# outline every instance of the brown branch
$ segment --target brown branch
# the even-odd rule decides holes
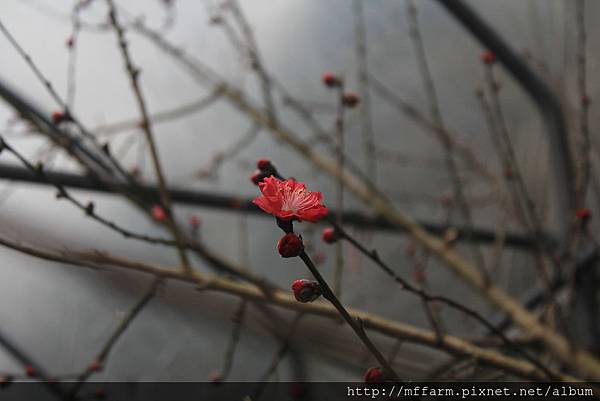
[[[100,251],[84,252],[43,250],[0,237],[0,244],[7,247],[34,257],[55,262],[96,269],[115,268],[140,272],[165,279],[190,283],[201,289],[225,293],[261,303],[274,305],[287,309],[298,311],[339,321],[339,312],[327,302],[300,303],[287,291],[276,290],[268,297],[255,285],[240,283],[194,271],[190,276],[178,268],[165,267],[110,255]],[[365,329],[369,329],[391,337],[436,348],[454,355],[466,355],[477,359],[486,364],[511,373],[519,377],[535,380],[544,380],[545,374],[531,363],[493,351],[482,348],[457,337],[446,335],[441,343],[438,343],[436,334],[432,331],[420,329],[403,323],[391,321],[377,315],[350,308],[347,313],[355,319],[360,319]],[[575,378],[564,374],[558,374],[559,379],[565,381],[575,381]]]
[[[101,369],[108,357],[113,347],[119,339],[124,333],[133,321],[154,296],[161,282],[160,276],[156,276],[149,288],[124,317],[119,324],[108,338],[93,360],[93,364],[98,364],[98,369]],[[95,373],[96,369],[88,367],[85,371],[78,376],[76,382],[70,390],[71,396],[75,396],[79,390],[93,373]]]
[[[167,216],[167,225],[177,243],[180,258],[184,269],[188,273],[193,271],[185,250],[184,242],[174,219],[173,209],[167,187],[154,138],[152,127],[146,105],[139,82],[139,70],[133,64],[125,34],[124,29],[117,20],[117,12],[113,0],[106,0],[109,10],[109,18],[117,36],[119,46],[136,100],[141,117],[141,124],[149,147],[156,176],[158,180],[159,190],[162,205],[165,209]]]
[[[454,198],[460,210],[465,223],[466,233],[467,238],[471,235],[473,224],[472,212],[465,194],[463,190],[463,184],[460,177],[454,154],[453,144],[455,142],[446,128],[440,111],[437,93],[430,70],[425,50],[425,46],[420,33],[416,6],[412,0],[406,0],[407,10],[407,14],[409,18],[410,30],[410,37],[412,38],[419,65],[419,71],[421,75],[430,110],[431,117],[434,124],[441,129],[435,131],[435,132],[444,149],[446,158],[446,164],[453,187]],[[485,261],[480,248],[475,246],[471,248],[476,263],[475,265],[486,282],[489,283],[490,278],[485,266]]]
[[[362,126],[361,126],[366,164],[366,169],[372,180],[375,186],[377,183],[377,174],[378,170],[376,154],[375,135],[373,130],[368,67],[367,38],[366,25],[364,13],[363,0],[353,0],[353,10],[355,26],[355,50],[357,63],[359,90],[361,101],[361,105],[360,109]]]
[[[391,223],[402,227],[419,243],[448,266],[464,281],[475,289],[493,304],[505,312],[528,334],[541,339],[548,349],[562,361],[572,367],[583,376],[600,379],[600,362],[585,351],[574,349],[564,337],[544,325],[520,303],[498,287],[487,285],[475,267],[466,261],[453,250],[446,247],[444,242],[432,236],[412,218],[395,209],[388,200],[373,191],[371,187],[361,179],[344,172],[341,176],[348,191],[352,192],[360,201]],[[340,175],[334,162],[322,156],[281,125],[276,125],[247,98],[239,91],[232,87],[224,85],[224,96],[243,113],[256,122],[268,128],[274,138],[283,142],[324,172],[336,179]],[[149,36],[158,45],[183,64],[200,83],[223,83],[218,74],[204,66],[191,62],[181,50],[172,47],[162,38],[154,36],[138,24],[136,30]],[[476,160],[465,148],[456,145],[456,152],[469,156],[465,158],[487,176],[487,168]],[[434,130],[440,128],[433,126]]]

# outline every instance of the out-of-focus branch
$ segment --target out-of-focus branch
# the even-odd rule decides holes
[[[190,274],[185,273],[178,267],[165,267],[110,255],[100,251],[83,252],[42,250],[0,237],[0,244],[7,247],[34,257],[66,264],[96,269],[117,268],[149,274],[163,279],[180,281],[192,284],[203,290],[221,292],[258,302],[274,305],[287,309],[298,311],[339,321],[339,312],[327,302],[300,303],[289,293],[277,289],[267,296],[255,285],[240,283],[194,271]],[[434,332],[417,328],[407,324],[391,321],[379,316],[352,308],[347,308],[348,312],[353,318],[361,321],[365,329],[369,329],[391,337],[436,348],[454,355],[468,355],[484,363],[522,378],[545,381],[546,375],[531,363],[490,350],[482,348],[460,338],[448,335],[444,336],[443,341],[439,342],[437,336]],[[572,376],[556,373],[558,379],[565,381],[576,381]]]
[[[524,88],[538,107],[546,126],[553,159],[552,166],[555,170],[555,177],[558,182],[557,195],[562,214],[561,225],[561,232],[562,240],[566,239],[575,207],[575,191],[573,185],[574,181],[573,177],[574,173],[563,112],[555,95],[536,75],[509,46],[473,9],[460,0],[437,0],[458,20],[488,49],[492,52],[503,65]]]
[[[151,123],[155,124],[172,121],[201,111],[211,105],[220,98],[220,90],[217,88],[209,94],[197,100],[169,109],[157,112],[149,116]],[[141,128],[139,119],[131,120],[120,121],[96,127],[91,129],[96,135],[105,137],[115,135],[124,131]]]
[[[96,356],[93,363],[98,365],[98,369],[102,367],[109,355],[112,349],[116,343],[133,321],[154,296],[159,286],[161,281],[159,277],[155,277],[149,288],[124,317],[119,324],[108,338]],[[70,394],[74,396],[95,371],[95,367],[92,368],[88,367],[84,372],[79,375],[76,382],[70,390]]]
[[[66,187],[91,191],[113,193],[112,189],[90,176],[62,172],[44,171],[49,180],[46,180],[29,170],[6,164],[0,163],[0,179],[20,181],[37,184],[48,185],[48,181],[57,183]],[[252,199],[237,196],[218,194],[213,191],[192,191],[180,189],[169,189],[172,200],[179,203],[225,210],[256,214],[263,217],[268,216],[252,203]],[[388,231],[402,231],[402,228],[389,222],[385,218],[371,217],[355,211],[345,211],[343,219],[346,225]],[[535,245],[535,239],[520,234],[507,232],[504,240],[506,246],[528,249],[533,249]],[[485,243],[493,243],[496,238],[495,231],[474,227],[469,238],[470,241]],[[156,187],[150,185],[139,183],[139,194],[150,203],[156,201],[157,195]],[[442,235],[446,229],[445,224],[439,224],[423,221],[419,223],[428,231],[436,235]],[[465,239],[463,227],[455,226],[459,234],[458,241]],[[544,236],[549,247],[556,242],[549,236]],[[331,214],[335,216],[338,212],[332,210]]]
[[[413,42],[426,95],[432,120],[440,129],[435,131],[438,140],[440,141],[445,152],[445,158],[449,176],[452,183],[454,199],[461,213],[467,230],[466,235],[468,237],[473,224],[472,212],[463,188],[463,184],[459,173],[452,143],[454,142],[445,127],[439,105],[439,101],[431,72],[425,50],[425,46],[420,32],[417,12],[417,8],[412,0],[406,0],[407,8],[407,14],[409,18],[410,34]],[[477,268],[484,279],[489,282],[490,278],[485,266],[485,261],[482,253],[478,246],[471,248],[473,257]]]
[[[366,169],[375,185],[377,184],[377,173],[378,171],[377,164],[375,138],[373,127],[371,111],[371,102],[368,67],[367,38],[366,25],[363,5],[364,0],[353,0],[353,10],[355,26],[355,50],[357,62],[359,93],[361,100],[360,115],[361,113],[361,126],[366,164]]]
[[[116,9],[113,0],[106,0],[109,10],[109,19],[118,39],[119,46],[136,100],[141,117],[141,125],[147,141],[157,179],[162,207],[166,209],[167,225],[176,241],[179,254],[184,269],[189,273],[192,269],[184,245],[184,241],[175,221],[170,198],[167,188],[166,180],[162,168],[157,147],[154,140],[154,136],[151,123],[147,109],[146,102],[139,84],[139,70],[133,64],[123,26],[119,23]]]

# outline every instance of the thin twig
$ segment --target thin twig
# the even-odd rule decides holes
[[[154,168],[158,183],[162,206],[166,210],[167,225],[177,243],[177,247],[183,267],[188,273],[191,272],[192,268],[185,250],[183,239],[174,219],[173,209],[167,187],[153,133],[152,126],[139,82],[139,75],[140,71],[134,65],[129,50],[123,26],[118,21],[117,12],[113,0],[106,0],[109,10],[109,18],[117,36],[119,46],[136,100],[141,117],[141,123],[150,151]]]
[[[100,350],[96,355],[94,359],[94,363],[98,363],[101,368],[107,359],[113,347],[134,320],[153,297],[162,281],[161,277],[155,277],[149,288],[133,307],[131,308],[108,338]],[[74,397],[87,380],[96,370],[87,368],[79,375],[76,382],[70,390],[70,395]]]

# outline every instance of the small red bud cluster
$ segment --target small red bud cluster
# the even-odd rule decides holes
[[[71,120],[70,116],[66,113],[61,111],[54,111],[51,115],[51,119],[54,124],[57,125]]]
[[[587,208],[581,208],[577,210],[575,214],[576,214],[577,221],[578,220],[582,222],[586,222],[587,221],[591,218],[592,214],[591,210]]]
[[[299,256],[304,249],[303,243],[301,237],[300,237],[294,233],[288,233],[283,236],[277,243],[277,248],[280,255],[285,258],[289,258]]]
[[[339,238],[337,231],[333,228],[328,227],[330,228],[325,228],[322,233],[322,238],[324,242],[331,244],[336,242]]]
[[[360,100],[357,94],[356,94],[352,92],[347,92],[342,95],[342,99],[341,100],[344,106],[349,108],[353,108],[357,106],[359,104]]]
[[[29,377],[33,377],[37,375],[37,372],[33,366],[28,365],[28,366],[25,367],[25,374]]]
[[[489,65],[493,64],[496,60],[496,55],[492,52],[488,50],[489,51],[484,51],[480,56],[481,61],[485,64],[488,65]]]
[[[291,287],[295,298],[298,302],[305,303],[311,302],[315,300],[322,294],[321,289],[319,285],[316,281],[312,281],[304,279],[298,279],[293,282]]]
[[[365,383],[370,384],[381,383],[384,381],[384,377],[383,373],[381,369],[377,367],[370,367],[366,372],[364,376],[364,379]]]
[[[102,364],[99,360],[94,360],[88,367],[88,371],[91,372],[98,372],[102,370],[103,369],[103,365]]]
[[[262,158],[256,161],[257,168],[250,177],[250,179],[256,186],[265,179],[264,178],[271,176],[275,173],[275,169],[272,163],[268,158]]]
[[[162,206],[156,205],[152,207],[151,212],[152,216],[154,220],[159,222],[163,222],[167,219],[167,214],[165,210]]]
[[[322,76],[322,81],[325,86],[329,88],[332,88],[341,86],[341,79],[331,72],[325,72]]]

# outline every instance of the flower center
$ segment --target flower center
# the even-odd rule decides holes
[[[282,211],[289,211],[293,213],[297,213],[303,206],[306,197],[305,194],[306,191],[302,189],[296,189],[296,190],[289,192],[284,197],[282,204]]]

